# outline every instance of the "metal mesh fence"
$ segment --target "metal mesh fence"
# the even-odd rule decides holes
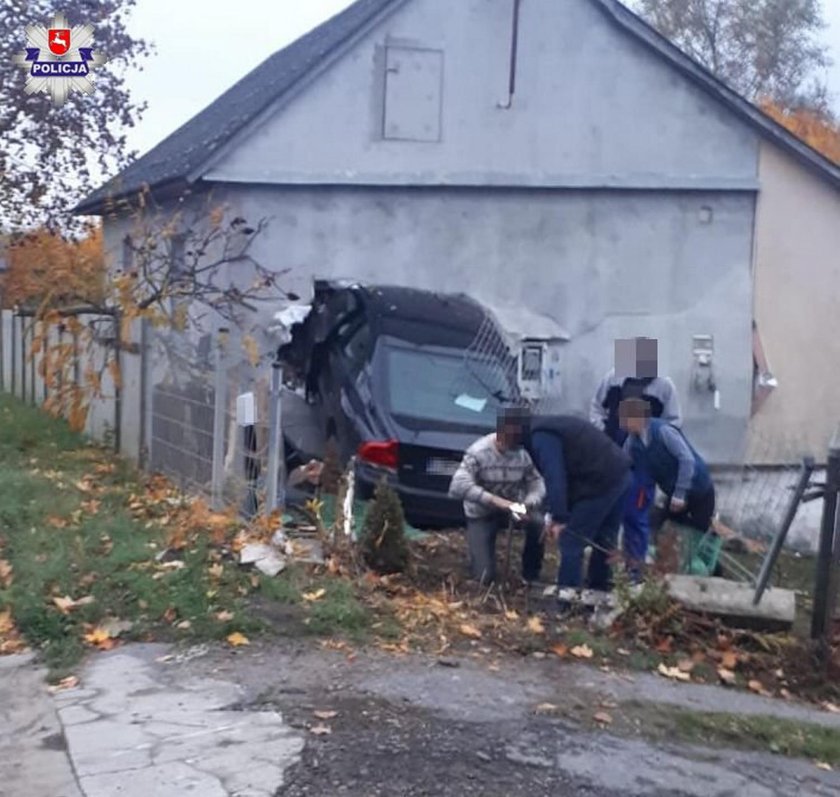
[[[717,508],[720,521],[728,527],[746,537],[768,542],[778,528],[786,512],[801,472],[803,458],[818,452],[812,452],[795,437],[786,437],[780,444],[777,438],[755,441],[755,447],[772,449],[775,454],[782,449],[781,464],[771,466],[745,464],[738,467],[716,468],[714,474],[717,496]],[[796,520],[788,537],[790,546],[806,550],[813,550],[816,544],[816,532],[819,526],[818,507],[813,504],[806,504],[799,507]]]
[[[269,444],[269,412],[268,379],[264,369],[252,367],[224,335],[205,338],[188,352],[180,339],[174,346],[172,336],[158,336],[153,344],[149,409],[149,468],[167,476],[183,490],[201,495],[216,507],[235,506],[248,516],[256,515],[265,505]]]

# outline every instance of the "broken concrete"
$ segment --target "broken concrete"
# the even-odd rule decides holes
[[[711,614],[722,618],[727,622],[740,627],[771,631],[783,631],[791,629],[795,620],[796,606],[795,592],[780,588],[767,589],[759,605],[753,605],[754,588],[748,585],[719,578],[682,575],[669,575],[667,581],[670,595],[678,602],[692,610]]]
[[[275,709],[238,711],[243,692],[236,684],[213,678],[184,677],[173,683],[161,653],[166,649],[153,645],[135,645],[93,658],[82,672],[82,687],[61,692],[54,697],[82,792],[89,797],[172,795],[194,794],[245,797],[271,797],[283,783],[285,770],[297,761],[304,745],[301,736],[289,727]],[[29,790],[20,794],[57,794],[62,792]]]

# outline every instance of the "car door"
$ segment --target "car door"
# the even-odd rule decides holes
[[[329,353],[329,396],[328,405],[342,458],[346,460],[353,454],[369,426],[369,400],[360,393],[360,382],[363,378],[364,370],[369,361],[372,342],[370,328],[364,315],[354,315],[337,329]]]

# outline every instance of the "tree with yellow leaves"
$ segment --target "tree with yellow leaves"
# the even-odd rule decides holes
[[[786,110],[776,103],[770,101],[766,101],[761,104],[761,108],[765,113],[824,156],[835,163],[840,164],[840,126],[836,121],[825,114],[806,108]]]

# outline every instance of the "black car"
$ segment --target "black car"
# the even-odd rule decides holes
[[[483,307],[465,295],[449,295],[399,287],[316,282],[312,310],[304,322],[292,328],[292,341],[279,349],[278,357],[304,384],[307,403],[313,407],[325,439],[333,438],[343,461],[356,457],[356,484],[361,497],[368,497],[383,474],[399,493],[409,522],[426,527],[443,527],[463,523],[462,506],[447,496],[450,480],[467,446],[494,429],[498,406],[516,398],[516,362],[495,322]]]

